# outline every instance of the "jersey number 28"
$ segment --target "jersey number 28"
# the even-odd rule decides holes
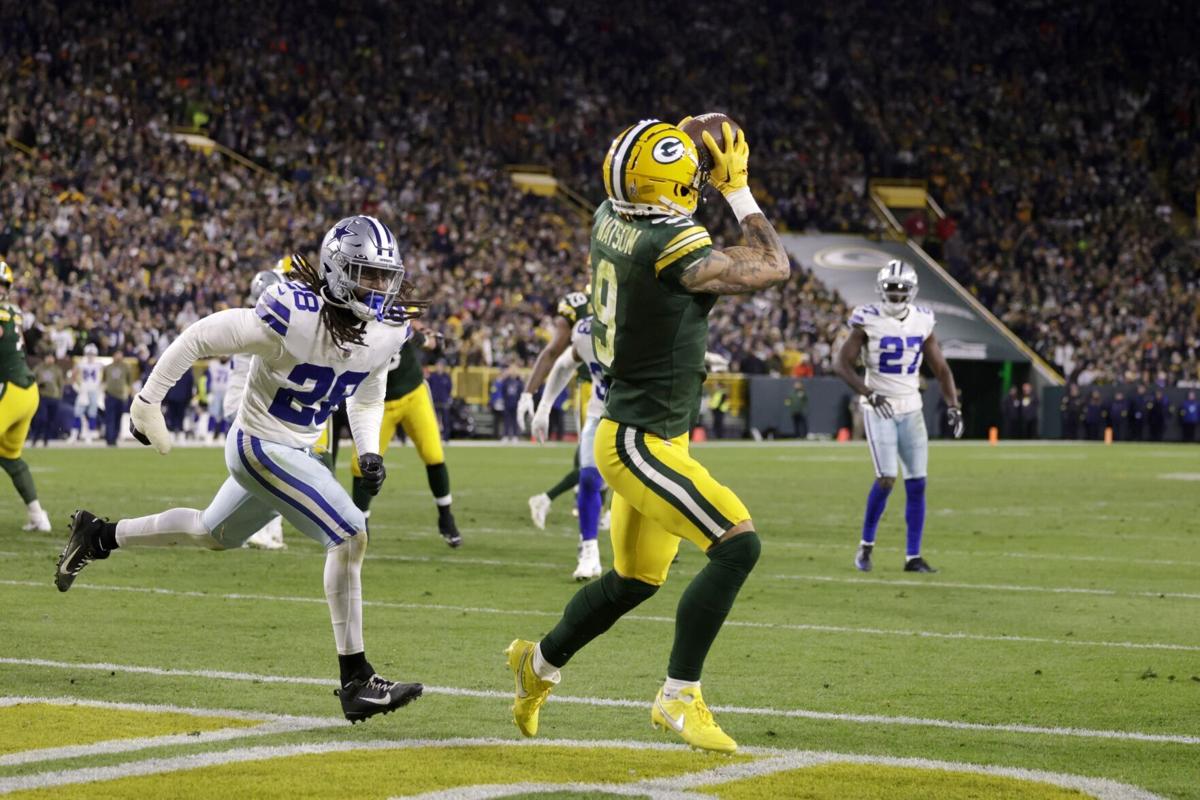
[[[283,387],[278,390],[269,408],[271,414],[281,420],[299,426],[322,425],[337,406],[353,395],[368,373],[348,371],[338,375],[332,368],[305,363],[295,365],[287,378],[297,388]]]

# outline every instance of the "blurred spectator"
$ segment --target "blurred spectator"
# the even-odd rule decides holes
[[[808,434],[808,397],[802,380],[798,379],[794,381],[792,390],[783,402],[792,420],[794,437],[798,439],[806,439]]]
[[[1100,440],[1102,432],[1110,418],[1111,412],[1111,407],[1106,407],[1098,390],[1093,390],[1089,397],[1083,413],[1085,433],[1088,440]]]
[[[122,417],[126,410],[131,395],[133,374],[129,365],[125,362],[123,353],[118,349],[114,354],[112,362],[104,368],[103,375],[105,398],[105,432],[106,444],[111,447],[116,446],[120,434]]]
[[[1164,391],[1160,388],[1156,388],[1147,402],[1147,422],[1150,440],[1157,442],[1163,441],[1166,422],[1170,412],[1170,403]]]
[[[1060,426],[1062,439],[1073,440],[1079,438],[1079,425],[1084,414],[1083,403],[1078,385],[1074,383],[1069,383],[1060,403]]]
[[[1151,406],[1151,398],[1148,394],[1146,386],[1138,385],[1133,396],[1128,401],[1128,438],[1133,441],[1143,441],[1148,412]]]
[[[1131,404],[1125,397],[1123,391],[1116,391],[1108,405],[1107,421],[1113,432],[1113,440],[1120,441],[1130,437],[1130,408]]]
[[[47,354],[34,370],[40,396],[39,407],[33,427],[32,440],[34,446],[40,438],[45,447],[51,438],[57,439],[59,435],[58,425],[59,411],[65,378],[63,371],[53,354]]]
[[[1001,407],[1001,420],[1002,424],[1001,437],[1007,439],[1020,438],[1023,432],[1021,427],[1022,413],[1022,402],[1018,386],[1012,386],[1003,400]]]
[[[1182,442],[1194,442],[1197,426],[1200,422],[1200,401],[1195,390],[1189,390],[1184,401],[1180,404],[1179,411],[1182,433]]]
[[[1023,383],[1021,391],[1019,419],[1020,425],[1020,437],[1026,439],[1037,439],[1040,421],[1039,417],[1040,403],[1031,383]]]
[[[731,406],[728,391],[719,384],[709,395],[708,402],[712,425],[712,438],[721,439],[725,438],[725,417]]]
[[[501,440],[514,442],[518,441],[517,409],[520,397],[524,387],[524,383],[517,373],[516,368],[510,365],[506,367],[498,380],[498,385],[503,417]]]
[[[450,374],[446,369],[444,361],[439,360],[432,367],[427,377],[432,400],[440,425],[443,440],[449,440],[452,430],[451,408],[452,396],[452,379]]]

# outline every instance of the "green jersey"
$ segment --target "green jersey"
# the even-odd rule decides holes
[[[687,292],[679,282],[681,271],[711,253],[712,241],[706,229],[689,218],[648,218],[619,216],[606,200],[596,211],[591,237],[593,348],[610,382],[605,408],[605,417],[643,429],[666,439],[686,433],[698,410],[706,370],[704,361],[708,335],[707,317],[716,302],[716,295]]]
[[[421,359],[415,339],[420,334],[414,334],[414,338],[409,339],[402,348],[400,352],[394,356],[389,366],[387,377],[385,400],[389,401],[399,399],[422,385],[424,376]]]
[[[34,383],[34,377],[26,362],[23,335],[23,319],[21,311],[11,304],[0,305],[0,383],[12,383],[21,388],[27,388]]]

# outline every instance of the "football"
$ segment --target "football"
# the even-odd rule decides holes
[[[710,112],[695,116],[682,125],[681,129],[691,137],[695,143],[700,157],[701,168],[707,171],[711,169],[714,163],[711,154],[706,146],[701,133],[708,130],[719,148],[724,146],[723,137],[722,123],[729,122],[734,137],[740,129],[739,125],[726,114],[719,112]]]

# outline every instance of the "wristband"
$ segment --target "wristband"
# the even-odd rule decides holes
[[[739,223],[751,214],[762,213],[761,209],[754,198],[749,187],[743,187],[724,196]]]

